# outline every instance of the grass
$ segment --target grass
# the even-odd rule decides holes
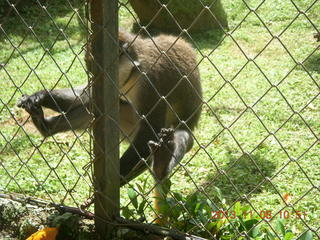
[[[306,211],[306,218],[302,221],[291,217],[284,222],[298,234],[306,230],[308,226],[318,232],[320,215],[319,200],[320,169],[320,96],[320,63],[319,46],[313,38],[313,33],[320,30],[320,2],[306,1],[266,1],[262,3],[257,0],[247,1],[248,6],[255,11],[250,12],[244,1],[223,1],[229,20],[229,36],[220,31],[192,36],[192,41],[198,53],[199,66],[203,85],[205,103],[199,125],[195,132],[196,144],[172,177],[172,190],[187,195],[197,191],[204,192],[221,205],[215,197],[215,186],[220,189],[229,206],[240,200],[258,211],[270,210],[274,215],[283,208],[292,211],[280,197],[288,193],[295,210]],[[83,53],[82,48],[86,41],[84,28],[70,7],[55,1],[48,4],[47,10],[51,17],[36,5],[19,11],[20,16],[13,14],[0,27],[0,63],[5,64],[0,70],[1,88],[0,99],[0,190],[27,194],[70,205],[79,205],[87,198],[91,187],[90,172],[86,167],[91,158],[90,151],[90,139],[88,133],[62,133],[43,141],[28,119],[28,115],[15,106],[21,94],[34,92],[43,88],[75,86],[86,82],[87,78],[83,65]],[[148,192],[154,180],[146,172],[131,184],[136,187],[145,184],[144,193],[151,202],[152,197]],[[120,26],[129,30],[134,21],[129,11],[122,6],[120,13]],[[128,203],[126,190],[122,188],[122,206]],[[64,29],[62,35],[58,28]],[[298,14],[297,7],[303,13]]]

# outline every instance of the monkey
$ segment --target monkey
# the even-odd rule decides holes
[[[161,34],[155,37],[144,37],[123,31],[119,31],[119,80],[120,132],[131,143],[120,159],[120,186],[124,185],[148,168],[142,159],[152,159],[152,169],[155,179],[160,182],[164,180],[192,147],[194,142],[192,133],[200,118],[202,101],[202,90],[198,66],[194,48],[185,40],[171,35]],[[93,119],[89,109],[92,91],[90,84],[77,87],[61,89],[41,90],[30,95],[23,94],[17,105],[28,112],[36,128],[45,138],[60,132],[87,128]],[[95,64],[93,57],[88,49],[85,58],[88,70]],[[61,114],[54,116],[44,116],[43,107],[51,109]]]

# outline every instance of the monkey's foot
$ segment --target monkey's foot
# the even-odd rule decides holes
[[[148,145],[151,151],[153,158],[153,171],[156,179],[160,181],[162,181],[168,174],[169,165],[172,160],[174,150],[175,146],[174,139],[174,130],[170,128],[167,129],[163,128],[158,135],[159,139],[159,141],[158,142],[150,141],[149,140]]]
[[[43,118],[43,111],[40,104],[40,100],[39,96],[35,95],[27,96],[29,95],[24,94],[20,99],[17,105],[19,107],[24,109],[33,117],[38,117]]]
[[[163,154],[161,153],[168,153],[168,150],[174,150],[174,130],[171,128],[162,128],[160,132],[161,133],[158,133],[159,140],[158,142],[150,141],[149,140],[148,145],[152,153],[159,156]]]

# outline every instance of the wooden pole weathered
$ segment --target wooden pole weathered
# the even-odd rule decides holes
[[[109,0],[91,0],[90,5],[92,36],[90,42],[90,49],[93,61],[92,68],[93,78],[92,85],[93,107],[93,112],[95,119],[93,126],[93,133],[94,137],[93,150],[95,156],[94,161],[94,168],[95,202],[95,223],[97,232],[101,239],[110,239],[113,232],[112,225],[107,223],[119,216],[120,200],[120,188],[119,157],[119,131],[118,127],[119,113],[118,69],[118,2]]]

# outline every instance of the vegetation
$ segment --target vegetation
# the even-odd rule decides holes
[[[195,132],[195,146],[171,178],[172,185],[169,200],[163,204],[172,214],[172,227],[204,236],[215,234],[223,239],[246,238],[239,234],[245,232],[253,239],[291,239],[295,238],[310,239],[319,235],[319,223],[320,145],[319,141],[320,129],[319,113],[320,103],[320,79],[319,44],[313,38],[313,33],[320,30],[320,3],[309,0],[283,1],[258,1],[224,0],[223,4],[228,16],[229,32],[218,31],[188,36],[197,51],[204,92],[204,103],[201,121]],[[83,47],[86,42],[86,26],[68,4],[53,0],[45,10],[36,5],[19,9],[19,15],[13,11],[11,16],[4,19],[0,27],[0,83],[0,191],[21,193],[69,205],[78,206],[88,198],[92,189],[91,176],[90,131],[61,133],[44,141],[32,125],[26,113],[14,106],[23,93],[29,94],[44,87],[48,89],[75,86],[87,81],[83,58]],[[154,182],[148,172],[132,182],[129,197],[125,188],[121,190],[121,203],[126,216],[138,219],[141,215],[149,222],[153,217],[151,190]],[[125,4],[120,8],[120,26],[129,30],[134,20],[130,6]],[[220,209],[227,211],[234,210],[238,217],[229,221],[225,218],[210,220],[210,214]],[[258,215],[267,211],[273,216],[267,221]],[[289,216],[285,218],[282,213],[289,211]],[[83,3],[73,7],[83,9]],[[297,218],[297,211],[302,214],[301,219]],[[243,215],[244,211],[252,214]]]

